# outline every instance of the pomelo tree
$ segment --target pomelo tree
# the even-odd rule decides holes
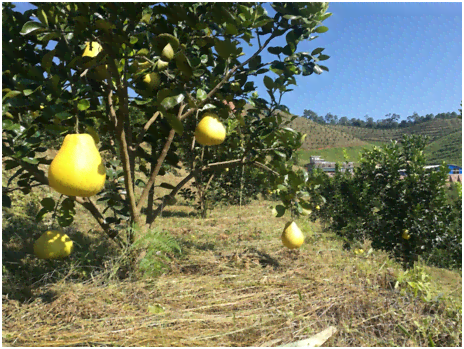
[[[317,46],[308,53],[297,49],[329,29],[320,24],[330,16],[327,3],[270,3],[274,15],[270,16],[261,3],[34,3],[37,8],[21,14],[9,3],[2,3],[3,97],[3,161],[6,170],[16,169],[9,182],[16,178],[19,189],[27,195],[35,186],[48,185],[47,170],[54,157],[45,150],[59,147],[67,134],[91,133],[97,141],[105,163],[106,180],[104,189],[93,197],[63,196],[57,201],[51,197],[44,198],[37,219],[56,211],[58,222],[63,227],[72,224],[76,202],[88,210],[105,232],[121,246],[135,240],[131,229],[126,237],[118,232],[132,224],[142,227],[152,227],[159,214],[188,182],[202,173],[212,173],[240,166],[254,166],[267,174],[270,188],[280,188],[279,216],[289,209],[295,214],[312,205],[307,190],[311,184],[305,171],[293,171],[290,161],[295,150],[302,145],[303,135],[287,126],[288,121],[275,111],[289,111],[282,103],[282,96],[290,92],[299,75],[321,74],[327,68],[318,62],[330,58]],[[205,112],[214,113],[227,128],[227,136],[220,145],[202,146],[195,142],[194,129]],[[172,169],[181,166],[187,167],[190,173],[177,184],[165,183],[160,177]],[[221,161],[209,158],[202,160],[191,156],[217,146]],[[268,95],[265,99],[256,95],[255,79],[263,79]],[[153,197],[155,183],[171,192],[160,198]],[[4,206],[13,204],[7,195],[13,188],[5,187],[2,192]],[[245,45],[251,46],[252,53],[244,54]],[[234,110],[225,102],[234,102]]]

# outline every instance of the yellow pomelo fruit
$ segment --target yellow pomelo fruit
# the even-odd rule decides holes
[[[282,241],[283,245],[290,249],[294,249],[298,248],[303,244],[304,240],[304,235],[296,224],[295,222],[288,222],[285,226],[284,230],[282,234]]]
[[[170,61],[174,56],[174,51],[170,43],[169,43],[163,48],[162,52],[160,56],[162,60],[166,61]]]
[[[406,240],[409,240],[411,236],[410,235],[408,229],[404,229],[406,230],[403,230],[402,234],[402,238]]]
[[[41,235],[39,239],[36,240],[33,247],[34,249],[34,254],[39,258],[44,259],[48,259],[63,258],[68,257],[71,253],[73,249],[73,243],[67,235],[63,233],[58,231],[52,230],[53,231],[48,231]]]
[[[198,124],[195,130],[195,139],[199,144],[211,146],[212,145],[218,145],[222,143],[225,139],[226,134],[226,130],[222,123],[219,120],[216,114],[210,112],[206,112],[201,120]]]
[[[97,56],[101,51],[102,50],[102,46],[97,42],[86,42],[86,46],[83,53],[82,57],[89,57],[93,58]]]
[[[157,69],[158,71],[162,71],[166,69],[169,65],[169,62],[167,62],[161,59],[160,58],[157,62]]]
[[[106,170],[93,138],[90,134],[68,134],[65,138],[62,146],[50,165],[48,173],[49,185],[58,192],[65,195],[72,196],[89,197],[94,195],[103,189],[106,177]]]
[[[153,73],[146,74],[143,79],[143,82],[152,90],[158,87],[159,87],[161,81],[160,78],[160,77],[158,73],[151,72]]]

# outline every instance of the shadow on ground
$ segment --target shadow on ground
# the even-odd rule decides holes
[[[14,213],[9,209],[3,209],[2,241],[2,269],[3,273],[2,284],[2,296],[22,302],[30,301],[37,297],[46,302],[52,301],[54,297],[53,293],[40,294],[37,290],[42,286],[55,282],[64,278],[73,279],[84,279],[89,278],[92,271],[103,268],[104,261],[116,253],[116,245],[100,232],[96,232],[92,234],[82,232],[70,227],[60,229],[71,238],[74,244],[74,249],[70,257],[64,259],[50,260],[38,259],[33,252],[33,243],[46,231],[51,227],[41,222],[36,222],[35,217],[38,211],[38,206],[31,202],[24,209],[20,214]],[[52,228],[59,228],[55,224]]]

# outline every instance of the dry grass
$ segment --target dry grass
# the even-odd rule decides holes
[[[117,262],[115,247],[81,207],[76,207],[75,222],[64,231],[75,241],[77,247],[69,259],[61,261],[38,261],[32,254],[32,243],[48,226],[48,221],[37,224],[33,218],[40,208],[39,202],[47,194],[58,200],[59,195],[38,187],[30,197],[14,191],[12,209],[5,209],[3,217],[2,341],[4,346],[275,346],[307,338],[333,324],[339,331],[324,346],[425,346],[429,345],[462,346],[461,311],[451,300],[460,304],[462,297],[462,282],[460,273],[433,268],[426,268],[434,280],[434,291],[443,293],[449,300],[428,303],[409,295],[402,295],[392,287],[400,268],[381,253],[359,256],[342,249],[342,242],[332,234],[323,232],[321,226],[304,219],[296,221],[306,236],[306,242],[299,251],[290,251],[281,246],[280,235],[285,222],[290,217],[274,218],[269,211],[270,201],[260,200],[246,207],[216,207],[206,220],[198,218],[189,204],[180,200],[178,205],[168,207],[157,221],[157,228],[173,235],[183,248],[183,256],[173,259],[168,272],[155,279],[128,279],[121,281],[108,277],[109,271]],[[180,181],[179,177],[168,175],[161,180],[174,184]],[[156,195],[163,195],[168,191],[158,188]],[[87,271],[86,276],[80,274],[83,269]]]
[[[78,281],[67,279],[30,288],[31,298],[27,301],[14,300],[10,295],[3,295],[3,345],[16,346],[275,346],[307,338],[331,325],[339,330],[324,346],[429,346],[429,336],[436,345],[462,346],[461,312],[454,313],[445,302],[427,303],[408,295],[401,295],[391,287],[398,267],[380,252],[361,258],[341,248],[342,243],[330,234],[323,233],[319,225],[300,219],[298,223],[308,238],[300,251],[290,251],[282,247],[280,240],[281,229],[288,218],[273,218],[268,209],[271,202],[259,201],[248,207],[227,207],[215,209],[207,220],[187,216],[193,209],[184,205],[170,207],[160,219],[158,228],[168,231],[175,236],[184,249],[184,257],[171,262],[171,270],[156,279],[109,281],[101,274]],[[460,274],[448,271],[445,284],[439,287],[447,294],[461,294]],[[432,275],[441,271],[429,269]]]

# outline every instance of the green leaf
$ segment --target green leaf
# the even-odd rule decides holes
[[[53,198],[45,198],[41,200],[41,204],[45,209],[49,211],[49,212],[54,210],[55,206],[55,202]]]
[[[285,213],[286,209],[285,206],[281,205],[277,205],[275,208],[277,214],[276,215],[275,214],[276,218],[282,217]]]
[[[323,50],[324,52],[324,48],[317,48],[315,49],[311,52],[311,56],[312,54],[313,56],[318,54],[322,52]]]
[[[33,21],[29,21],[24,24],[20,32],[21,35],[26,35],[35,32],[41,32],[45,30],[45,26],[41,23]]]
[[[145,48],[142,49],[137,52],[137,55],[143,56],[147,56],[149,54],[149,50]]]
[[[112,28],[113,30],[114,25],[103,19],[98,19],[95,23],[96,27],[99,29],[104,30],[102,31],[109,32]]]
[[[61,120],[65,120],[71,118],[72,116],[69,112],[63,111],[64,112],[57,113],[55,116]]]
[[[10,197],[5,194],[2,194],[2,207],[12,208],[11,207],[11,201]]]
[[[167,120],[169,124],[175,131],[177,133],[181,136],[183,134],[184,128],[182,123],[181,120],[178,119],[176,115],[169,113],[164,113],[163,115]]]
[[[225,29],[226,33],[232,35],[237,35],[238,33],[238,31],[235,25],[229,22],[228,22]]]
[[[192,68],[188,59],[183,53],[181,53],[175,56],[176,64],[177,68],[188,78],[190,78],[191,77],[193,73]]]
[[[143,188],[147,185],[146,184],[143,180],[139,179],[138,179],[135,181],[135,185],[139,187]]]
[[[56,50],[52,50],[45,54],[42,59],[42,68],[48,73],[50,73],[50,70],[52,65],[52,61],[55,55]]]
[[[259,54],[249,61],[251,62],[247,63],[249,64],[249,68],[252,70],[257,69],[258,67],[261,63],[261,57]]]
[[[47,208],[41,208],[37,214],[35,218],[37,222],[43,221],[42,220],[44,215],[49,212],[51,212],[46,209]]]
[[[174,188],[176,187],[171,184],[164,182],[160,184],[159,187],[172,190],[172,189],[176,189]]]
[[[135,104],[140,105],[144,105],[151,102],[151,99],[144,99],[144,100],[136,98],[135,100],[134,98]]]
[[[207,93],[203,90],[198,88],[196,96],[198,98],[196,99],[203,100],[207,97]]]
[[[276,55],[281,54],[283,50],[281,47],[269,47],[268,50],[269,53]]]
[[[89,101],[84,99],[79,101],[77,106],[80,111],[84,111],[88,109],[90,107],[90,103]]]
[[[329,29],[327,27],[323,26],[320,26],[316,28],[315,31],[315,32],[320,33],[324,33],[328,31]]]
[[[319,22],[320,20],[321,22],[330,17],[331,15],[332,17],[332,13],[328,12],[326,13],[319,18]]]
[[[23,161],[30,164],[35,165],[39,163],[39,160],[34,158],[25,157],[21,159],[23,160],[21,161]]]
[[[100,142],[100,138],[96,130],[92,127],[88,125],[86,127],[86,132],[91,135],[94,140],[95,144],[98,144]]]
[[[34,90],[28,89],[23,90],[23,92],[24,96],[28,96],[36,92],[37,91],[42,89],[42,86],[40,86]]]
[[[301,18],[301,16],[289,15],[285,15],[282,17],[288,20],[292,20],[299,19]]]
[[[164,109],[168,110],[172,108],[177,105],[183,101],[185,97],[183,94],[178,94],[180,95],[168,97],[164,98],[162,102],[161,101],[161,105]]]
[[[318,56],[319,61],[321,61],[326,60],[330,58],[330,56],[326,55],[322,55],[322,54]]]
[[[43,24],[48,27],[48,19],[43,9],[41,8],[40,7],[37,11],[37,17],[40,21]]]
[[[134,45],[135,44],[138,42],[138,37],[134,36],[131,36],[130,39],[130,44]]]
[[[233,43],[229,40],[222,41],[218,39],[215,39],[215,48],[218,54],[221,58],[226,59],[232,54],[237,54],[238,52],[237,51],[236,44]]]
[[[270,77],[266,75],[265,77],[264,75],[263,81],[267,89],[272,90],[275,86],[274,81]]]
[[[3,98],[2,101],[4,101],[8,98],[12,98],[18,96],[16,95],[20,95],[22,93],[19,91],[12,91],[8,92]]]

